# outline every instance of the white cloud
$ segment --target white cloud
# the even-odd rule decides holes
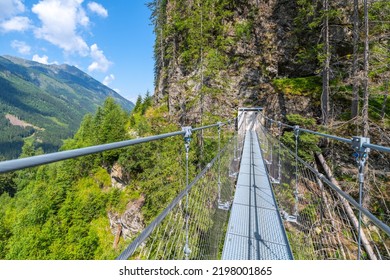
[[[108,75],[104,78],[104,79],[102,83],[107,86],[113,81],[115,80],[115,76],[112,74]]]
[[[4,20],[5,19],[13,16],[17,14],[21,13],[25,11],[25,7],[22,1],[20,0],[1,0],[0,3],[0,20]]]
[[[24,31],[30,28],[31,24],[30,20],[26,17],[18,16],[16,16],[12,18],[3,22],[0,24],[1,28],[4,32],[17,31]]]
[[[84,10],[81,6],[82,0],[42,0],[33,6],[32,10],[42,22],[42,27],[35,29],[35,37],[44,39],[70,53],[76,52],[83,56],[87,56],[89,49],[87,44],[84,40],[77,32],[77,29],[79,25],[86,27],[89,23],[89,19],[86,15]]]
[[[15,40],[11,42],[11,47],[18,50],[17,51],[21,54],[23,54],[25,55],[30,53],[31,49],[31,47],[23,41],[22,41]]]
[[[48,60],[48,56],[44,55],[41,58],[39,55],[35,54],[32,59],[33,61],[44,64],[49,64]]]
[[[94,60],[88,67],[88,71],[91,72],[95,71],[106,72],[112,63],[104,56],[103,51],[98,48],[97,44],[93,44],[90,49],[90,54],[93,60]]]
[[[104,18],[108,16],[108,12],[102,5],[95,2],[89,2],[88,5],[89,10],[95,13]]]
[[[35,54],[34,56],[33,54],[32,60],[39,63],[46,64],[46,65],[49,64],[58,64],[58,62],[57,61],[51,62],[48,61],[48,57],[47,55],[43,55],[41,58],[39,55]]]
[[[81,25],[85,27],[87,27],[88,26],[90,22],[88,16],[86,14],[84,9],[80,8],[77,14],[77,22]]]

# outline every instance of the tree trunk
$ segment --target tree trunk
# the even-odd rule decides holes
[[[120,237],[122,233],[122,224],[118,224],[117,229],[117,230],[113,244],[113,248],[116,249],[120,240]]]
[[[359,88],[358,65],[358,58],[359,36],[359,17],[358,12],[359,6],[359,2],[358,0],[354,0],[354,4],[353,27],[353,60],[352,71],[351,75],[353,87],[352,105],[351,112],[351,118],[355,118],[358,114],[359,108]]]
[[[200,49],[200,67],[201,67],[200,71],[201,75],[200,80],[201,85],[200,86],[200,125],[203,126],[204,114],[204,93],[203,89],[204,75],[204,67],[203,62],[204,64],[203,55],[203,8],[202,1],[199,1],[198,5],[199,5],[200,10],[201,14],[200,23],[200,38],[201,42]],[[203,159],[204,139],[204,133],[201,129],[199,142],[200,152],[200,162],[203,163]],[[200,169],[204,168],[200,166]]]
[[[338,244],[338,246],[340,249],[344,260],[346,259],[346,255],[344,249],[344,247],[340,239],[340,234],[341,230],[340,225],[336,220],[334,216],[335,216],[333,212],[334,210],[334,204],[331,206],[326,194],[324,191],[324,186],[321,180],[317,177],[316,178],[317,183],[320,187],[321,193],[323,203],[325,207],[328,218],[329,217],[331,224],[335,231],[335,236],[331,236],[332,240],[334,244]],[[314,166],[315,169],[318,173],[318,170],[316,166]]]
[[[358,221],[355,215],[354,214],[353,210],[347,200],[337,193],[337,195],[339,198],[351,223],[354,228],[355,228],[356,232],[358,232],[359,226]],[[362,244],[367,254],[371,260],[377,260],[377,258],[363,230],[361,229],[360,228],[361,238]],[[327,176],[332,183],[337,186],[339,185],[335,178],[333,177],[332,173],[325,160],[322,154],[317,154],[317,157],[322,165],[325,172]]]
[[[389,81],[386,81],[385,84],[385,94],[382,107],[381,114],[382,122],[384,121],[386,113],[386,105],[389,93]]]
[[[329,17],[328,13],[329,9],[329,4],[328,0],[323,0],[323,8],[325,13],[323,30],[324,46],[325,59],[323,71],[323,86],[321,99],[322,119],[322,123],[327,126],[329,119],[329,86],[330,66],[330,62],[329,39]]]
[[[362,113],[363,121],[363,137],[368,137],[369,133],[369,128],[368,107],[369,93],[368,84],[369,52],[369,37],[368,14],[368,0],[364,0],[364,30],[365,34],[364,45],[364,63],[363,90],[363,109]]]

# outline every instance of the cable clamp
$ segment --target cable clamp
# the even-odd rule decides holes
[[[188,127],[182,127],[182,131],[184,131],[185,132],[184,137],[185,142],[189,144],[189,143],[191,140],[192,131],[192,127],[190,126],[186,126]]]
[[[294,134],[297,138],[298,137],[300,129],[301,128],[297,125],[295,125],[294,128]]]
[[[370,152],[370,148],[367,148],[363,145],[366,144],[370,144],[370,138],[366,137],[357,136],[353,136],[352,141],[352,148],[353,148],[355,152],[360,153],[358,154],[366,153]]]
[[[364,144],[370,144],[370,138],[366,137],[357,136],[353,136],[351,145],[354,151],[353,154],[353,156],[359,165],[364,164],[368,156],[369,151],[370,153],[370,148],[365,147]]]
[[[182,131],[184,131],[185,132],[184,137],[185,146],[186,150],[186,152],[187,154],[189,150],[189,146],[191,139],[192,131],[192,127],[190,126],[186,126],[188,127],[182,127]]]

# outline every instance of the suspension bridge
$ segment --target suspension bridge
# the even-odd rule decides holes
[[[184,127],[179,131],[147,137],[20,159],[0,162],[0,173],[4,173],[97,153],[172,137],[182,136],[185,155],[185,184],[182,190],[165,209],[130,242],[117,259],[234,259],[249,260],[272,259],[390,259],[390,243],[389,212],[375,216],[362,203],[366,180],[365,169],[370,151],[381,155],[390,153],[390,148],[370,143],[370,138],[358,137],[344,138],[285,124],[265,116],[261,108],[240,108],[236,119],[196,128]],[[350,149],[356,164],[356,192],[339,185],[325,164],[325,174],[320,173],[315,163],[308,163],[299,156],[299,140],[305,133],[337,143],[337,148]],[[189,174],[189,152],[191,148],[191,139],[195,132],[217,128],[218,145],[215,157],[190,181]],[[285,132],[292,132],[295,140],[295,150],[282,144],[281,137]],[[225,132],[230,137],[222,148],[220,135]],[[374,199],[379,199],[372,189],[368,195]],[[383,201],[385,210],[389,201]]]

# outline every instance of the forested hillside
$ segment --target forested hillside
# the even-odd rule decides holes
[[[158,104],[166,104],[171,115],[181,124],[189,120],[202,121],[210,112],[223,116],[236,110],[239,105],[263,105],[271,114],[286,121],[286,115],[295,113],[316,118],[317,122],[329,125],[336,121],[346,121],[359,118],[369,117],[371,122],[380,123],[383,129],[388,129],[389,102],[388,98],[389,88],[389,14],[390,5],[388,1],[370,0],[367,6],[367,18],[363,1],[309,1],[305,0],[235,1],[222,0],[216,1],[155,0],[149,4],[152,9],[156,36],[155,51],[156,65],[155,96]]]
[[[15,158],[19,156],[25,141],[33,141],[35,146],[42,148],[42,152],[52,152],[58,150],[64,139],[72,137],[78,128],[83,117],[86,113],[93,112],[101,105],[108,96],[113,96],[118,103],[122,105],[125,110],[130,111],[134,105],[115,92],[73,66],[65,65],[46,65],[9,56],[0,56],[0,155],[4,158]]]

